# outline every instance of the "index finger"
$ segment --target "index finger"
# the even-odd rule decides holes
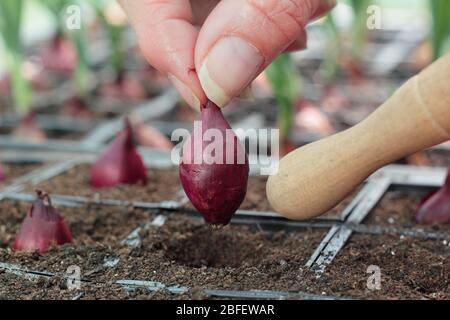
[[[177,89],[189,105],[200,110],[200,105],[206,103],[207,99],[202,89],[195,69],[194,58],[194,49],[198,34],[197,28],[193,25],[194,19],[189,0],[168,0],[164,1],[156,0],[137,1],[133,0],[119,0],[136,32],[138,37],[138,41],[145,58],[159,71],[167,74]]]

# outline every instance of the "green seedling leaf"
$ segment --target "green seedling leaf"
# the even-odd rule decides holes
[[[279,125],[281,132],[281,136],[285,138],[289,137],[292,127],[294,107],[300,96],[300,76],[297,71],[295,64],[289,54],[283,54],[276,58],[267,69],[267,74],[271,82],[272,86],[279,110]]]

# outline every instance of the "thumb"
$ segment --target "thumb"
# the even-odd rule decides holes
[[[211,12],[200,31],[195,48],[195,63],[201,85],[208,98],[221,107],[225,106],[232,98],[240,94],[277,55],[285,50],[300,38],[305,38],[304,29],[309,20],[322,13],[326,6],[329,10],[333,5],[333,1],[327,0],[223,0]]]

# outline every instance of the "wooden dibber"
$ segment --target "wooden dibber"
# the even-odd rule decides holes
[[[397,92],[366,119],[352,128],[293,151],[280,161],[278,174],[269,177],[266,188],[268,200],[276,211],[288,218],[301,220],[315,217],[324,213],[339,203],[357,186],[380,167],[406,156],[450,139],[450,55],[449,53],[403,85]]]

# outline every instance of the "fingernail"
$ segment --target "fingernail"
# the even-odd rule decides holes
[[[200,111],[200,101],[198,98],[189,87],[173,75],[169,73],[168,77],[169,79],[183,98],[191,107],[198,111]]]
[[[258,49],[241,38],[229,36],[221,39],[211,50],[205,59],[199,71],[199,78],[202,86],[208,98],[220,107],[224,107],[232,98],[240,94],[240,92],[246,88],[257,75],[264,63],[264,59]]]

